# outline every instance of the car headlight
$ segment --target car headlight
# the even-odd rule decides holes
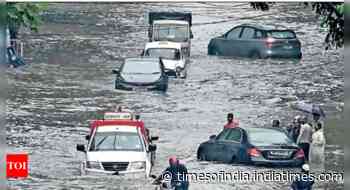
[[[139,162],[130,162],[129,167],[128,165],[128,170],[136,170],[145,169],[146,167],[146,162],[141,161]]]
[[[100,162],[94,161],[87,161],[87,166],[85,167],[92,169],[102,169],[101,164]]]

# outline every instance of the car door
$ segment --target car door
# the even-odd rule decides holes
[[[242,31],[242,27],[237,27],[235,28],[234,28],[225,34],[221,39],[219,45],[219,51],[222,55],[227,56],[237,56],[241,53],[239,53],[240,49],[239,47],[240,47],[239,39]]]
[[[244,28],[241,35],[240,40],[241,47],[240,56],[246,57],[250,57],[257,53],[259,54],[259,52],[256,52],[258,48],[257,47],[257,40],[255,36],[256,35],[256,31],[255,28],[251,27],[244,27]]]
[[[230,130],[230,133],[226,136],[225,137],[223,144],[222,152],[220,153],[222,158],[224,162],[233,162],[239,160],[239,159],[241,156],[240,155],[242,152],[242,145],[243,133],[241,128],[234,128]]]
[[[231,129],[224,129],[214,140],[210,141],[207,147],[206,154],[207,152],[207,159],[209,160],[218,161],[222,161],[221,156],[217,153],[222,152],[223,152],[224,144],[223,144],[227,135],[229,134],[230,130]]]

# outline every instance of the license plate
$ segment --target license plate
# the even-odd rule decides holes
[[[290,151],[270,151],[269,154],[271,157],[289,157],[290,155]]]
[[[134,88],[134,91],[140,92],[144,92],[148,91],[148,89],[143,87],[136,87],[138,88]]]
[[[292,49],[294,47],[290,45],[286,45],[285,47],[284,45],[284,49]]]

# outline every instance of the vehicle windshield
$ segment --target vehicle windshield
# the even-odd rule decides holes
[[[266,34],[268,34],[268,37],[272,37],[278,39],[291,39],[296,38],[296,36],[294,32],[292,31],[270,31]]]
[[[145,61],[126,61],[123,66],[122,69],[122,73],[125,74],[158,74],[161,72],[159,64],[159,62]]]
[[[251,144],[258,145],[264,144],[265,145],[280,145],[291,144],[294,142],[283,132],[282,132],[270,129],[257,129],[253,128],[251,129],[247,129],[248,135]]]
[[[97,132],[93,139],[90,147],[90,151],[143,151],[142,141],[137,133],[125,132]]]
[[[189,38],[189,36],[188,25],[167,25],[161,24],[163,25],[155,25],[154,28],[154,40],[157,41],[165,41],[182,42],[186,42]]]
[[[180,53],[178,49],[168,48],[151,48],[146,50],[145,55],[148,56],[156,58],[160,57],[165,59],[178,60],[180,59]]]

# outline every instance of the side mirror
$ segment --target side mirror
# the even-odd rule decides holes
[[[192,31],[190,33],[190,39],[193,39],[194,37]]]
[[[155,152],[157,148],[157,146],[153,144],[150,144],[149,147],[149,151],[151,152]]]
[[[217,136],[216,135],[212,135],[208,138],[211,140],[217,139],[216,138]]]
[[[151,141],[155,141],[159,140],[159,136],[151,136]]]
[[[113,68],[112,73],[115,74],[119,75],[120,71],[118,69],[114,69]]]
[[[78,150],[76,151],[86,152],[85,147],[83,144],[77,144],[76,149]]]
[[[90,135],[86,135],[85,138],[86,140],[90,140]]]

